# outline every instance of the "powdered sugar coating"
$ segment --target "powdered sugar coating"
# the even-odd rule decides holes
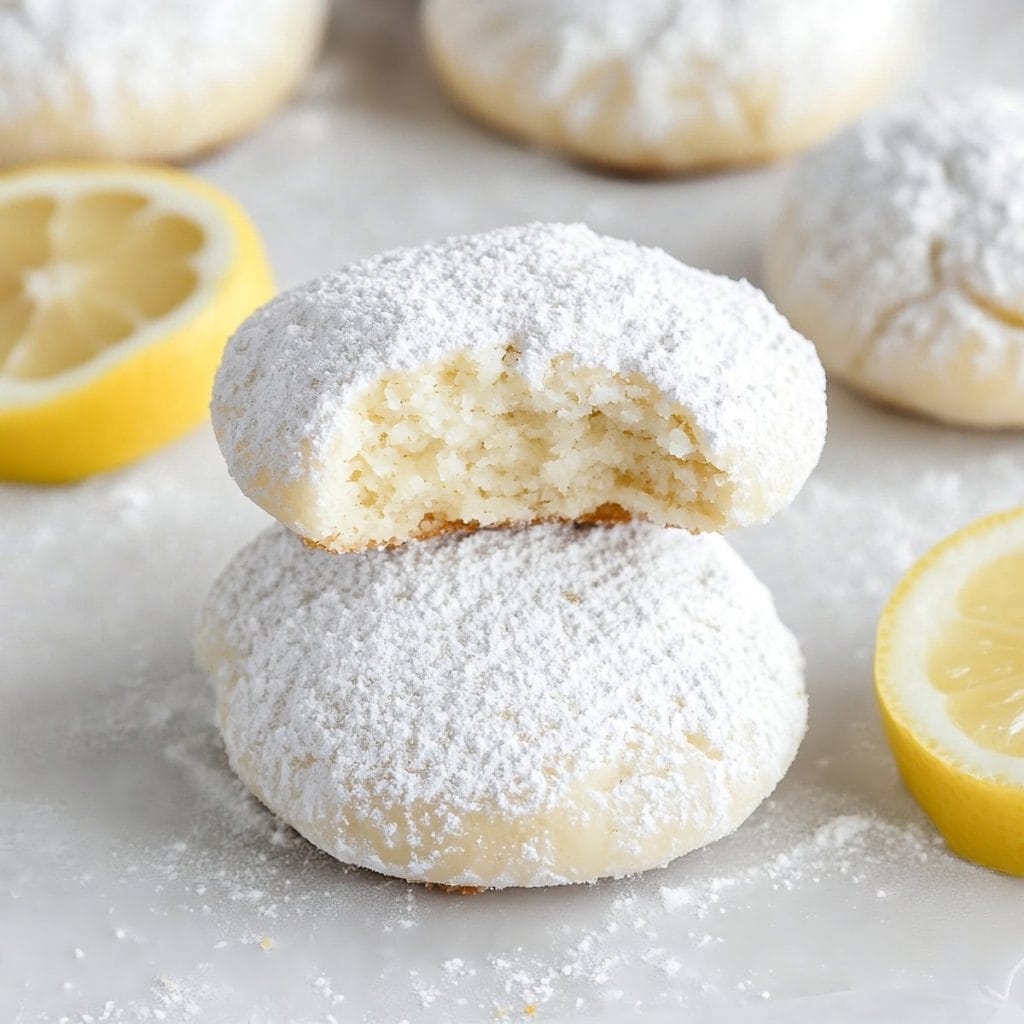
[[[725,526],[764,520],[792,499],[818,460],[825,433],[824,374],[811,345],[794,331],[755,287],[686,267],[662,251],[597,235],[582,225],[535,224],[456,238],[419,248],[397,250],[353,264],[279,296],[242,325],[228,344],[214,387],[213,423],[231,473],[247,496],[275,513],[273,493],[284,486],[319,488],[334,470],[329,460],[345,406],[387,371],[409,371],[467,349],[512,345],[518,350],[517,372],[539,388],[554,358],[569,353],[579,365],[641,375],[682,408],[702,455],[729,478],[728,506],[718,510]]]
[[[163,129],[172,152],[175,133],[189,133],[189,125],[173,119],[188,115],[200,121],[243,84],[277,76],[281,62],[290,63],[295,39],[319,30],[327,14],[324,0],[8,0],[0,3],[0,158],[17,159],[19,148],[28,156],[45,157],[123,151],[133,123],[146,122],[152,114],[168,117]],[[62,153],[47,133],[67,121],[75,124],[74,151]],[[4,138],[8,126],[24,135],[38,134],[37,138]],[[251,85],[251,92],[259,94],[260,85]]]
[[[256,795],[309,839],[343,861],[418,880],[490,886],[553,884],[641,870],[665,862],[734,829],[775,786],[793,758],[805,725],[806,707],[799,647],[777,617],[769,594],[722,539],[634,524],[614,528],[549,526],[462,535],[343,557],[309,549],[276,526],[244,550],[218,580],[201,615],[196,652],[217,687],[220,725],[233,766]]]
[[[505,128],[601,161],[657,169],[763,157],[801,146],[827,134],[857,113],[886,86],[905,58],[912,5],[904,0],[710,0],[474,0],[427,0],[423,12],[426,36],[441,74],[463,104]]]
[[[884,398],[942,418],[980,423],[1024,423],[1024,94],[988,87],[951,95],[926,95],[864,121],[801,166],[767,253],[770,291],[787,315],[816,342],[829,370]]]

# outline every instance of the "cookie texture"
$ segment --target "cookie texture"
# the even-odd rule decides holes
[[[85,157],[184,159],[214,147],[256,126],[298,85],[317,55],[328,13],[326,0],[8,0],[0,4],[0,164],[36,160]]]
[[[275,526],[239,554],[216,583],[200,615],[196,653],[216,688],[219,724],[233,768],[259,799],[316,845],[344,862],[415,881],[478,887],[537,886],[588,881],[656,867],[733,831],[775,787],[790,765],[806,726],[806,702],[798,644],[779,621],[770,596],[724,540],[636,523],[613,527],[544,526],[456,535],[390,550],[340,556],[307,548],[285,529]]]
[[[310,542],[338,551],[397,544],[453,529],[552,520],[614,521],[634,517],[688,529],[716,530],[763,521],[792,499],[818,460],[825,433],[824,374],[813,349],[754,287],[686,267],[661,251],[599,236],[582,226],[535,224],[396,251],[356,263],[282,295],[247,320],[228,344],[214,389],[212,420],[230,471],[245,494]]]
[[[801,164],[766,253],[767,290],[798,329],[814,341],[829,372],[875,399],[947,422],[984,427],[1024,427],[1024,93],[994,88],[979,88],[955,94],[924,95],[864,121]]]
[[[422,10],[424,33],[438,76],[456,103],[488,125],[587,161],[634,172],[663,173],[768,159],[816,143],[850,121],[886,91],[907,62],[914,36],[915,4],[899,0],[628,0],[426,0]]]

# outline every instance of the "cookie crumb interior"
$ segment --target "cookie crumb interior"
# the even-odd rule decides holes
[[[560,519],[605,519],[611,509],[666,525],[714,530],[720,528],[730,485],[725,476],[702,455],[684,409],[666,400],[656,387],[637,374],[618,374],[604,368],[580,367],[569,354],[555,357],[539,386],[518,372],[519,351],[512,346],[464,351],[428,367],[383,376],[347,409],[330,462],[336,483],[329,488],[325,508],[344,509],[344,519],[322,544],[341,549],[393,543],[395,538],[427,536],[453,528]]]

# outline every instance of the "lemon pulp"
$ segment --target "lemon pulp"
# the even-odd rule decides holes
[[[164,316],[186,299],[199,279],[188,261],[204,244],[203,230],[180,214],[160,210],[150,196],[122,191],[96,191],[61,199],[43,195],[19,198],[0,205],[0,375],[21,380],[48,378],[88,361],[108,347],[131,336],[143,323]]]
[[[919,561],[898,586],[880,620],[875,665],[876,690],[885,731],[904,782],[943,835],[953,851],[970,860],[1000,871],[1024,877],[1024,508],[981,519],[942,542]]]
[[[131,461],[178,437],[206,418],[213,377],[225,342],[237,325],[273,293],[272,275],[256,230],[234,199],[185,172],[142,165],[86,162],[21,168],[0,174],[0,478],[36,482],[72,481]]]
[[[1011,756],[1024,757],[1024,550],[1001,557],[974,571],[957,595],[957,617],[949,621],[928,655],[928,675],[932,685],[946,696],[946,713],[959,728],[981,746]]]

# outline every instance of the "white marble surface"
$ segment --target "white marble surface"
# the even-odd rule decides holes
[[[773,1022],[1024,1022],[1024,885],[951,858],[899,783],[879,729],[871,688],[871,634],[883,600],[903,569],[935,539],[979,514],[1020,502],[1024,487],[1024,444],[1018,436],[958,432],[891,415],[834,389],[829,443],[820,468],[791,511],[733,540],[776,593],[781,613],[806,646],[812,702],[810,732],[793,770],[772,799],[735,836],[657,873],[582,889],[454,896],[347,870],[311,848],[244,796],[228,770],[211,718],[211,697],[191,665],[189,633],[197,604],[215,572],[265,519],[232,488],[207,428],[128,470],[68,488],[0,487],[0,1020],[25,1021],[347,1022],[646,1019]],[[262,226],[283,286],[384,247],[531,219],[583,219],[599,230],[662,245],[690,263],[757,280],[759,247],[787,172],[784,167],[678,182],[626,182],[571,167],[483,133],[448,110],[429,80],[415,39],[412,0],[351,0],[337,10],[333,39],[306,94],[265,130],[197,168],[238,195]],[[979,76],[1024,84],[1024,0],[933,0],[922,78],[947,83]]]

